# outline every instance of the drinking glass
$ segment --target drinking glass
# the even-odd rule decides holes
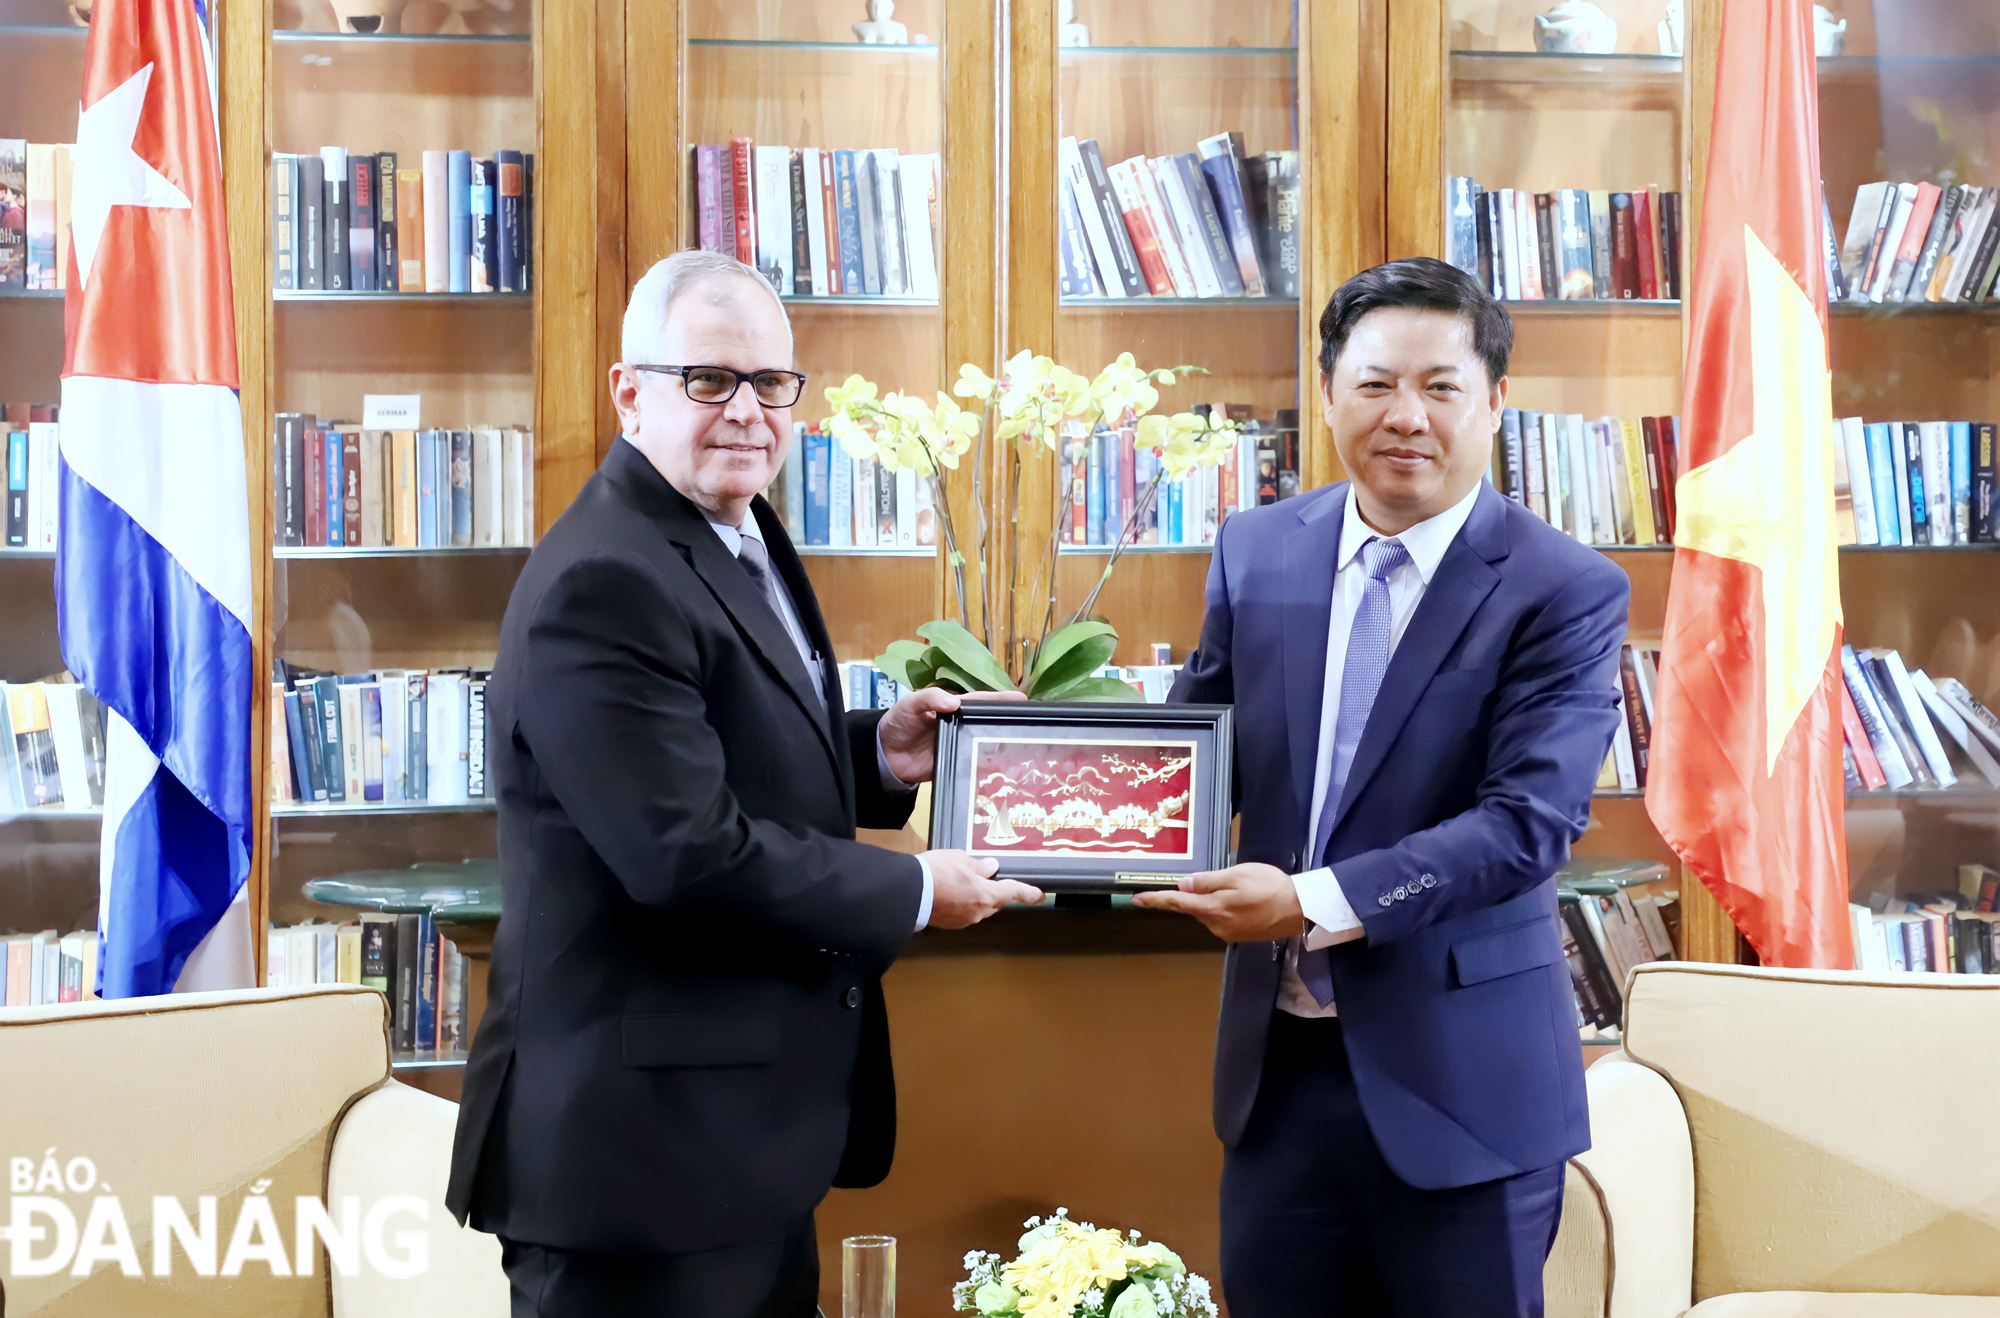
[[[895,1300],[896,1239],[889,1236],[870,1235],[843,1238],[843,1318],[894,1318]]]

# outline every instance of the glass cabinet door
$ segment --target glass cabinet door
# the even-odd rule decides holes
[[[832,410],[824,392],[854,376],[930,402],[946,387],[941,281],[981,273],[943,271],[942,168],[945,4],[940,0],[906,0],[871,21],[863,5],[745,5],[716,0],[689,0],[685,8],[684,138],[688,179],[681,245],[727,252],[761,269],[779,290],[794,329],[798,367],[810,377],[794,416],[794,439],[786,470],[768,493],[804,558],[841,664],[870,660],[939,613],[940,536],[927,482],[850,457],[820,426]],[[873,694],[851,690],[848,705],[873,703]]]
[[[1207,565],[1220,522],[1231,512],[1298,493],[1301,469],[1299,408],[1312,389],[1300,381],[1303,221],[1300,192],[1298,46],[1294,6],[1275,0],[1199,8],[1106,0],[1058,25],[1057,185],[1052,197],[1059,250],[1055,361],[1089,377],[1127,351],[1145,368],[1198,367],[1204,370],[1160,391],[1159,413],[1198,411],[1242,425],[1241,438],[1221,465],[1204,467],[1145,496],[1158,467],[1154,453],[1133,448],[1134,428],[1117,417],[1067,436],[1052,509],[1061,613],[1083,606],[1123,536],[1125,554],[1091,610],[1121,627],[1115,664],[1132,668],[1180,662],[1198,640]],[[1022,545],[1023,569],[1041,547]],[[1142,616],[1154,630],[1141,633],[1128,621]]]
[[[54,589],[57,494],[56,430],[64,340],[69,145],[75,138],[86,31],[57,0],[5,0],[0,5],[0,224],[13,240],[0,242],[0,444],[8,473],[4,536],[0,541],[0,951],[7,961],[6,1006],[90,996],[94,979],[103,760],[102,722],[98,705],[66,672],[57,634]]]
[[[421,956],[423,1007],[410,1022],[391,982],[395,1055],[404,1068],[461,1061],[472,1013],[464,958],[432,927],[427,911],[444,902],[498,901],[493,788],[486,774],[484,692],[508,596],[537,532],[534,321],[536,93],[533,15],[528,5],[458,14],[443,6],[410,4],[377,32],[337,26],[333,8],[306,0],[274,0],[269,115],[272,160],[272,522],[271,843],[267,979],[278,984],[381,976],[395,957]]]
[[[1859,963],[1876,968],[1968,969],[1993,963],[1981,916],[1993,910],[2000,855],[2000,744],[1987,709],[2000,695],[2000,572],[1991,499],[2000,302],[1995,301],[1995,102],[2000,93],[2000,22],[1989,7],[1842,0],[1820,24],[1820,150],[1829,221],[1840,264],[1830,308],[1834,409],[1842,439],[1841,570],[1849,695],[1867,711],[1860,745],[1850,746],[1848,854]],[[1943,942],[1923,936],[1935,924]]]

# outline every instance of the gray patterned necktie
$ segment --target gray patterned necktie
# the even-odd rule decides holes
[[[782,593],[785,588],[770,565],[768,550],[761,540],[748,534],[742,534],[737,558],[761,592],[781,628],[793,642],[807,674],[809,685],[824,707],[825,702],[821,674],[813,658],[810,646],[795,632],[790,621],[789,601]]]
[[[1391,573],[1411,559],[1400,541],[1371,538],[1362,546],[1361,557],[1367,580],[1351,627],[1343,669],[1327,793],[1317,822],[1309,868],[1321,867],[1339,805],[1367,719],[1389,662],[1392,612],[1388,580]],[[1298,963],[1299,977],[1320,1006],[1326,1006],[1333,1000],[1330,949],[1301,950]]]

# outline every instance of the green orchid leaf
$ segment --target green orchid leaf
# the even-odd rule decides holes
[[[1038,650],[1028,675],[1028,684],[1031,689],[1038,684],[1042,676],[1067,655],[1075,646],[1098,637],[1111,636],[1115,649],[1116,632],[1109,624],[1097,619],[1090,619],[1069,625],[1049,636]]]
[[[1045,662],[1038,673],[1030,679],[1030,698],[1050,698],[1048,694],[1091,676],[1095,671],[1109,661],[1117,645],[1116,634],[1099,634],[1084,637],[1066,646],[1058,657],[1046,658],[1053,647],[1044,647]]]
[[[942,657],[933,647],[927,647],[920,658],[910,661],[908,665],[908,674],[910,678],[909,689],[916,690],[936,684],[938,671],[943,662]]]
[[[958,623],[948,620],[934,620],[919,628],[917,634],[946,655],[952,666],[973,680],[977,690],[1017,690],[1004,668],[975,636]]]
[[[973,679],[955,667],[945,663],[937,669],[932,685],[963,695],[987,689],[982,687]]]
[[[910,665],[924,656],[927,647],[920,642],[905,639],[892,642],[887,646],[885,653],[874,660],[875,666],[901,685],[914,690],[925,684],[916,680],[910,670]]]
[[[1086,677],[1061,687],[1055,694],[1040,698],[1063,701],[1118,701],[1143,702],[1144,698],[1140,692],[1121,679]]]

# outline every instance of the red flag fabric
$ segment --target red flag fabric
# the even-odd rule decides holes
[[[1724,0],[1712,132],[1693,284],[1674,560],[1665,624],[1647,807],[1655,825],[1695,877],[1713,893],[1767,965],[1850,968],[1839,691],[1840,602],[1833,504],[1833,431],[1827,345],[1812,4],[1807,0]]]

